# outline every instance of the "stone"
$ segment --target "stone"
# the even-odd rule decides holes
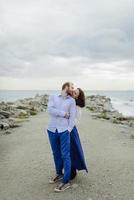
[[[92,114],[90,115],[94,118],[92,119],[98,118],[102,119],[109,120],[113,123],[118,124],[120,124],[132,127],[133,129],[134,125],[134,117],[129,117],[123,116],[123,114],[119,112],[115,109],[112,106],[111,99],[105,96],[97,95],[86,96],[86,107]]]
[[[111,102],[111,99],[104,96],[98,95],[93,95],[86,97],[86,105],[88,109],[95,111],[101,111],[99,112],[106,111],[112,111],[113,109]]]
[[[0,122],[0,127],[2,130],[6,130],[6,129],[10,128],[9,124],[4,122]]]
[[[15,115],[16,118],[23,118],[21,119],[25,118],[28,118],[29,116],[28,112],[26,110],[18,109],[18,110]]]
[[[35,97],[26,98],[17,100],[12,102],[7,102],[1,101],[0,104],[0,128],[2,129],[13,128],[21,126],[21,123],[25,121],[29,121],[29,117],[32,115],[34,115],[38,114],[38,112],[46,111],[48,100],[48,95],[45,94],[43,95],[36,94]]]
[[[5,119],[5,116],[1,114],[0,115],[0,119]]]
[[[7,118],[11,115],[11,113],[7,111],[1,110],[0,113],[0,115],[2,115]]]

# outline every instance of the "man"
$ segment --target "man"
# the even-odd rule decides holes
[[[49,116],[49,120],[48,129],[47,128],[50,143],[53,154],[54,161],[56,170],[56,176],[50,180],[50,183],[54,183],[62,179],[62,183],[59,184],[54,190],[54,191],[58,192],[63,191],[69,188],[70,186],[71,165],[70,150],[70,133],[72,130],[75,124],[76,108],[76,104],[74,99],[70,96],[72,94],[74,87],[73,89],[73,84],[69,82],[67,82],[63,84],[61,93],[52,95],[49,96],[48,109]],[[64,176],[62,173],[62,169],[64,169]]]

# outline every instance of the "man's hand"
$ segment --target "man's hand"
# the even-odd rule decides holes
[[[64,118],[69,119],[70,115],[67,111],[64,116]]]

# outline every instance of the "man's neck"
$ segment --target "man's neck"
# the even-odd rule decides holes
[[[63,97],[67,97],[68,95],[64,89],[63,91],[62,89],[61,94]]]

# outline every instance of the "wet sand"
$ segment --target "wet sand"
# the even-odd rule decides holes
[[[49,177],[55,173],[53,160],[46,130],[48,118],[47,113],[42,112],[35,116],[32,116],[29,122],[24,122],[22,127],[12,129],[11,134],[5,135],[0,135],[0,200],[75,200],[134,200],[134,140],[130,136],[129,129],[116,124],[113,124],[109,121],[97,119],[92,119],[89,111],[84,110],[82,114],[82,118],[78,125],[80,136],[84,151],[89,172],[88,174],[84,171],[79,172],[77,178],[72,183],[72,188],[60,194],[53,191],[55,185],[51,185],[48,183]]]

